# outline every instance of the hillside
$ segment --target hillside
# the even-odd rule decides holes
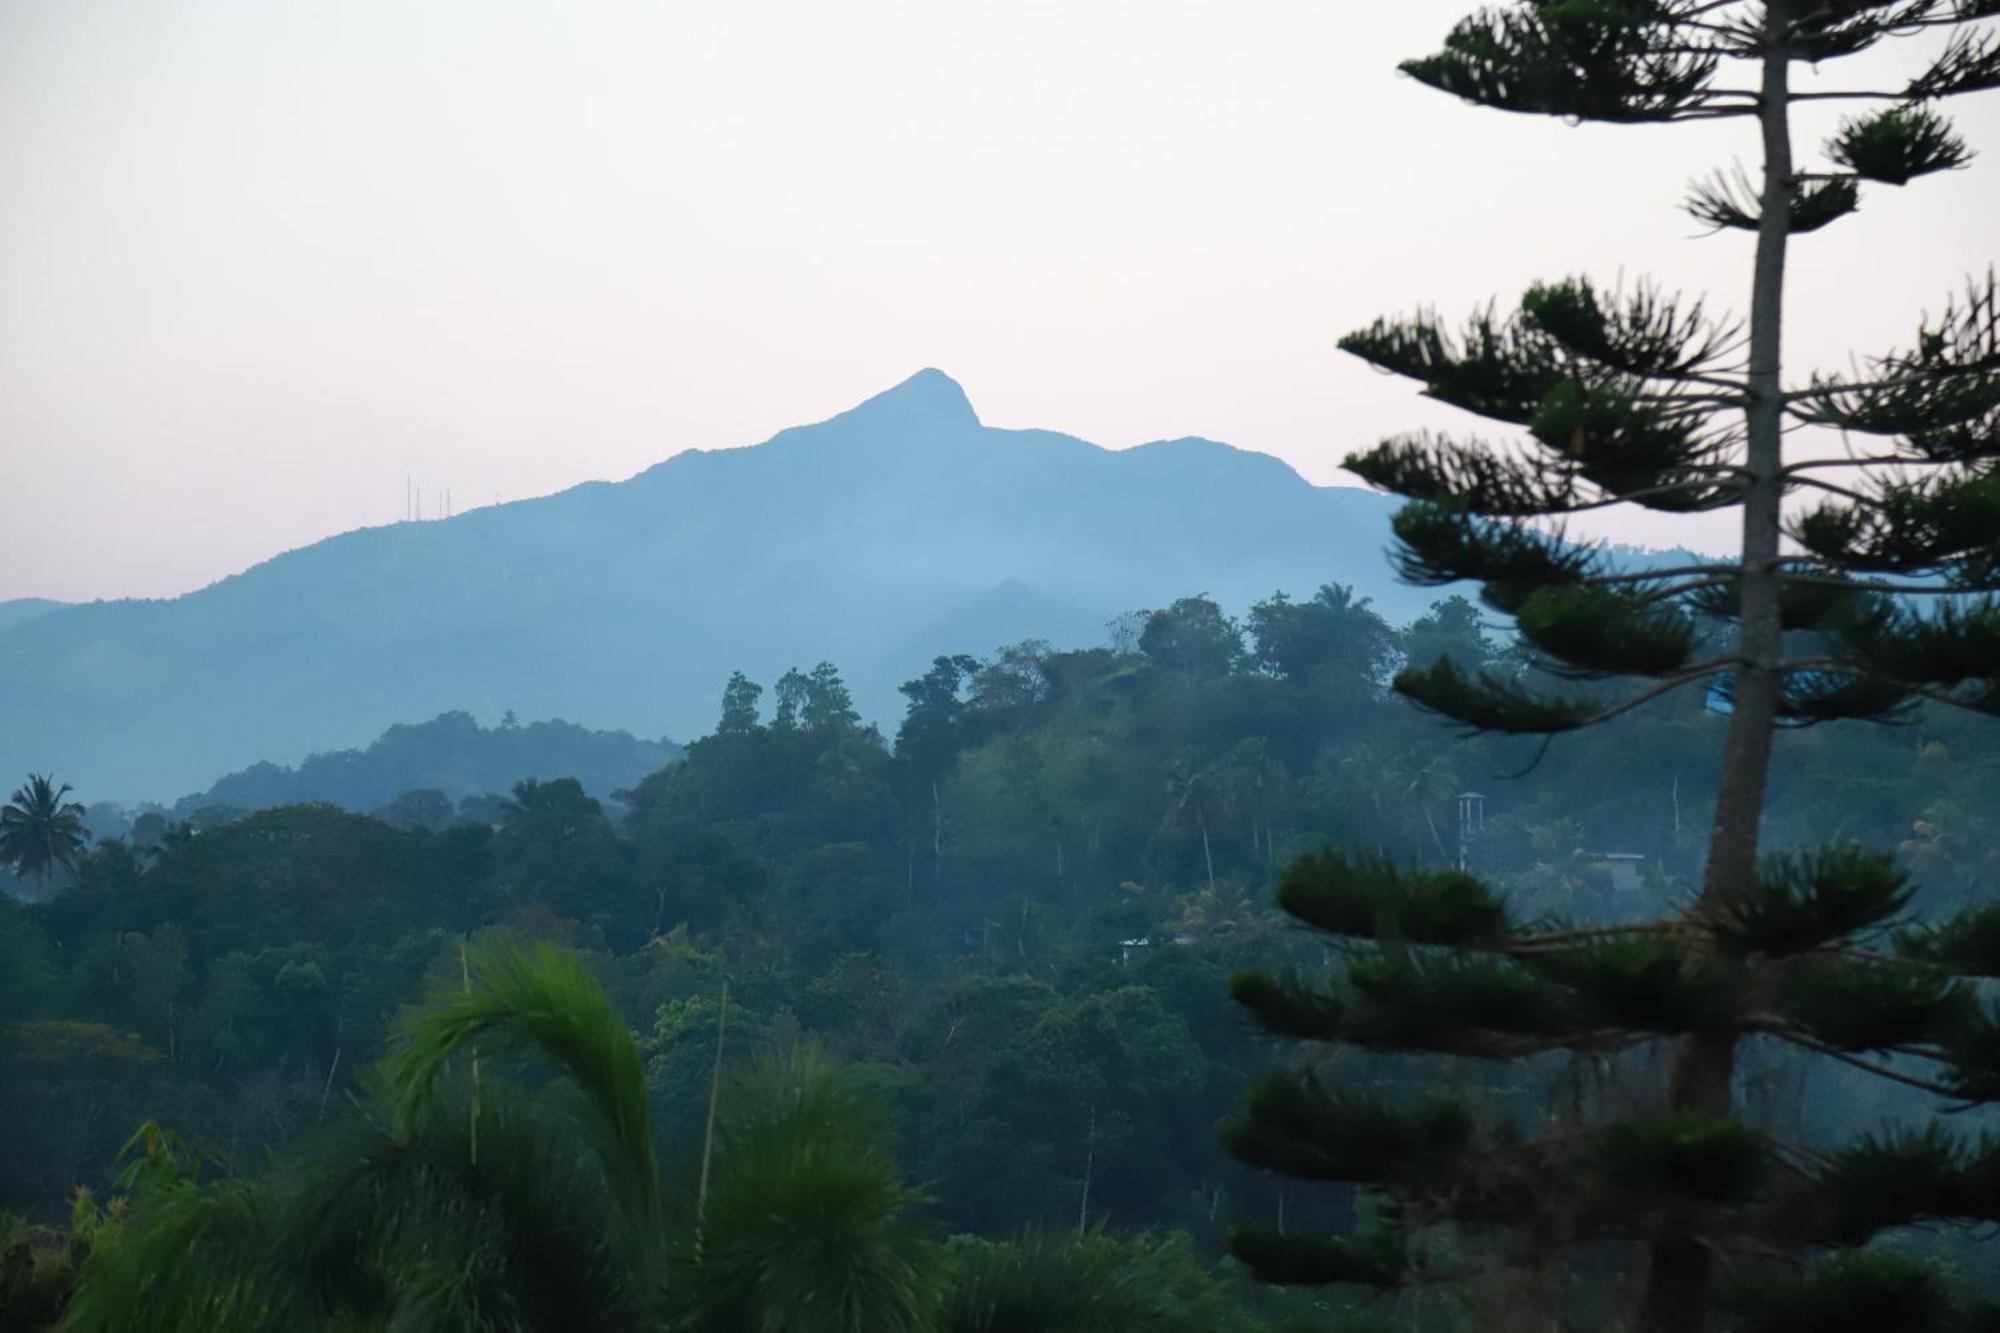
[[[0,633],[65,606],[61,602],[39,598],[20,598],[0,602]]]
[[[606,798],[679,759],[682,751],[671,743],[644,741],[621,731],[591,731],[560,720],[516,724],[510,717],[489,728],[464,712],[450,712],[423,723],[395,725],[365,748],[312,754],[295,767],[262,762],[223,777],[206,790],[176,802],[175,815],[184,818],[205,807],[221,806],[248,811],[285,805],[327,802],[362,814],[380,809],[408,790],[432,790],[455,802],[468,797],[507,792],[521,779],[575,777],[590,794]]]
[[[1314,487],[1273,457],[1188,438],[1111,451],[1059,433],[986,428],[951,378],[930,369],[843,414],[748,448],[682,453],[622,483],[594,483],[449,519],[356,530],[286,554],[181,598],[63,607],[0,632],[0,773],[53,768],[93,798],[150,799],[201,789],[231,769],[355,745],[399,720],[464,708],[479,716],[564,717],[583,726],[687,737],[709,728],[725,675],[738,667],[767,683],[789,666],[836,660],[867,717],[897,713],[896,687],[942,650],[982,652],[1022,637],[1095,638],[1108,617],[1202,591],[1237,609],[1278,589],[1303,595],[1327,580],[1354,582],[1395,620],[1408,619],[1429,597],[1391,584],[1382,561],[1390,502],[1360,489]]]

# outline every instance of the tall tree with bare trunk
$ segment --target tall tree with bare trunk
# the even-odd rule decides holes
[[[1392,1106],[1328,1084],[1307,1063],[1258,1087],[1229,1138],[1238,1155],[1293,1175],[1363,1182],[1385,1191],[1395,1225],[1363,1237],[1316,1240],[1244,1231],[1236,1250],[1270,1280],[1400,1283],[1438,1278],[1421,1240],[1437,1223],[1488,1231],[1541,1301],[1560,1302],[1548,1257],[1583,1243],[1626,1243],[1636,1257],[1632,1325],[1648,1333],[1696,1333],[1717,1318],[1720,1266],[1763,1274],[1734,1317],[1761,1327],[1943,1327],[1966,1313],[1927,1273],[1857,1245],[1882,1229],[1929,1217],[1991,1218],[2000,1208],[1978,1173],[2000,1169],[2000,1152],[1933,1126],[1817,1153],[1752,1130],[1731,1113],[1736,1068],[1746,1040],[1770,1037],[1966,1104],[2000,1093],[2000,1026],[1977,981],[2000,973],[2000,913],[1917,927],[1905,918],[1912,886],[1887,856],[1847,846],[1769,856],[1759,834],[1775,739],[1788,728],[1946,707],[2000,714],[2000,291],[1990,273],[1920,322],[1913,342],[1838,376],[1797,372],[1781,358],[1788,247],[1855,210],[1863,193],[1965,165],[1971,153],[1939,109],[1950,97],[2000,88],[1999,0],[1530,0],[1466,18],[1436,54],[1402,66],[1418,81],[1485,107],[1619,125],[1746,121],[1760,136],[1762,168],[1694,184],[1687,208],[1706,227],[1755,235],[1747,326],[1644,283],[1612,291],[1577,276],[1531,287],[1512,312],[1489,306],[1454,330],[1428,311],[1351,333],[1342,348],[1457,408],[1516,429],[1512,441],[1405,435],[1349,458],[1350,469],[1408,501],[1395,519],[1400,574],[1421,585],[1476,581],[1488,608],[1510,617],[1539,671],[1507,678],[1443,660],[1399,675],[1401,693],[1475,731],[1549,737],[1614,719],[1680,690],[1700,690],[1728,713],[1704,881],[1684,908],[1656,921],[1594,929],[1529,929],[1477,878],[1330,854],[1290,867],[1280,901],[1307,925],[1361,941],[1359,955],[1331,987],[1248,974],[1236,995],[1274,1033],[1316,1041],[1505,1061],[1558,1050],[1633,1060],[1649,1049],[1663,1068],[1658,1107],[1517,1139],[1456,1101]],[[1735,557],[1635,570],[1565,536],[1567,517],[1617,504],[1669,515],[1732,510],[1741,522]],[[1917,75],[1899,87],[1838,86],[1847,58],[1906,41],[1926,42]],[[1793,112],[1802,102],[1840,102],[1852,110],[1812,164],[1794,159]]]

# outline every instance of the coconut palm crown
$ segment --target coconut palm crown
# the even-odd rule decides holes
[[[81,804],[63,800],[73,790],[67,782],[58,786],[50,774],[31,773],[0,810],[0,862],[22,875],[45,881],[58,870],[72,870],[89,835],[82,824],[85,811]]]

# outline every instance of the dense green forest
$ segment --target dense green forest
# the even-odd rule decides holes
[[[1429,304],[1346,331],[1339,350],[1506,436],[1422,429],[1354,447],[1341,465],[1382,495],[1309,487],[1289,469],[1190,439],[1108,454],[1062,436],[984,427],[955,383],[930,370],[826,423],[462,522],[350,532],[179,600],[51,610],[11,630],[10,736],[101,770],[26,773],[0,819],[0,1332],[384,1333],[1387,1333],[1991,1333],[2000,1327],[2000,828],[2000,278],[1990,269],[1836,372],[1795,363],[1785,328],[1812,235],[1975,158],[1945,104],[2000,89],[2000,0],[1526,0],[1471,12],[1401,74],[1473,107],[1603,126],[1739,125],[1762,157],[1686,184],[1681,207],[1702,231],[1753,240],[1740,317],[1651,281],[1552,275],[1450,321]],[[722,681],[711,731],[681,748],[552,722],[484,728],[460,711],[290,770],[259,764],[168,810],[82,803],[143,770],[192,775],[247,761],[242,736],[318,736],[408,685],[424,704],[488,708],[558,681],[579,705],[669,717],[736,660],[768,671],[804,651],[845,661]],[[1668,556],[1578,540],[1581,515],[1730,516],[1735,536]],[[1400,627],[1345,585],[1249,599],[1338,569],[1388,529]],[[1132,602],[1099,644],[941,656],[892,694],[908,648],[1042,631],[1087,639],[1105,609]],[[1591,205],[1526,168],[1474,210]],[[1041,548],[1034,582],[982,559]],[[1841,68],[1913,37],[1915,55]]]
[[[38,1224],[62,1226],[78,1196],[117,1197],[121,1148],[145,1121],[165,1126],[210,1173],[254,1176],[356,1115],[394,1018],[435,980],[459,978],[465,941],[500,936],[556,942],[579,953],[636,1039],[659,1159],[676,1179],[700,1161],[720,1027],[726,1070],[818,1048],[886,1119],[915,1222],[943,1237],[1096,1227],[1184,1237],[1189,1265],[1218,1259],[1228,1227],[1247,1220],[1346,1230],[1369,1201],[1344,1187],[1282,1181],[1228,1159],[1216,1133],[1255,1074],[1282,1056],[1235,1012],[1226,979],[1247,963],[1323,972],[1339,960],[1280,921],[1269,900],[1280,867],[1329,844],[1368,846],[1409,865],[1467,864],[1504,889],[1522,916],[1634,917],[1685,897],[1701,862],[1723,713],[1700,695],[1665,701],[1538,753],[1530,742],[1464,738],[1388,694],[1391,670],[1448,655],[1513,679],[1533,677],[1522,655],[1483,633],[1476,608],[1454,597],[1399,632],[1339,586],[1301,602],[1273,596],[1236,621],[1203,596],[1117,621],[1105,646],[1074,651],[1022,643],[986,658],[946,657],[904,688],[909,707],[892,738],[860,722],[834,665],[724,686],[716,729],[606,807],[571,780],[526,781],[492,803],[400,825],[322,805],[284,806],[137,845],[118,839],[81,847],[42,902],[0,901],[0,1207]],[[1865,839],[1899,846],[1930,909],[1978,897],[1993,868],[2000,759],[1987,721],[1919,715],[1905,726],[1806,732],[1785,738],[1768,823],[1774,845]],[[1749,1074],[1759,1114],[1802,1136],[1929,1106],[1881,1083],[1772,1062]],[[1466,1075],[1399,1057],[1346,1053],[1344,1070],[1361,1085],[1405,1088]],[[1578,1070],[1547,1062],[1463,1090],[1502,1107],[1536,1101]]]

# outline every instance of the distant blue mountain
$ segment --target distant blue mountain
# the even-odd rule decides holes
[[[61,602],[38,598],[23,598],[0,601],[0,632],[21,624],[64,606]]]
[[[1360,489],[1314,487],[1276,458],[1189,438],[1112,451],[1060,433],[986,428],[951,378],[929,369],[841,415],[747,448],[682,453],[622,483],[599,483],[450,518],[358,530],[288,553],[179,599],[65,606],[0,630],[0,774],[52,768],[91,799],[159,798],[198,789],[261,758],[285,763],[365,741],[398,720],[462,709],[490,719],[507,712],[684,739],[710,729],[726,674],[739,668],[767,684],[789,666],[836,661],[867,716],[890,723],[900,712],[896,688],[941,652],[983,653],[1026,636],[1095,643],[1109,617],[1203,591],[1236,610],[1279,589],[1304,596],[1325,581],[1351,582],[1399,622],[1422,610],[1431,594],[1394,585],[1383,558],[1391,501]]]

